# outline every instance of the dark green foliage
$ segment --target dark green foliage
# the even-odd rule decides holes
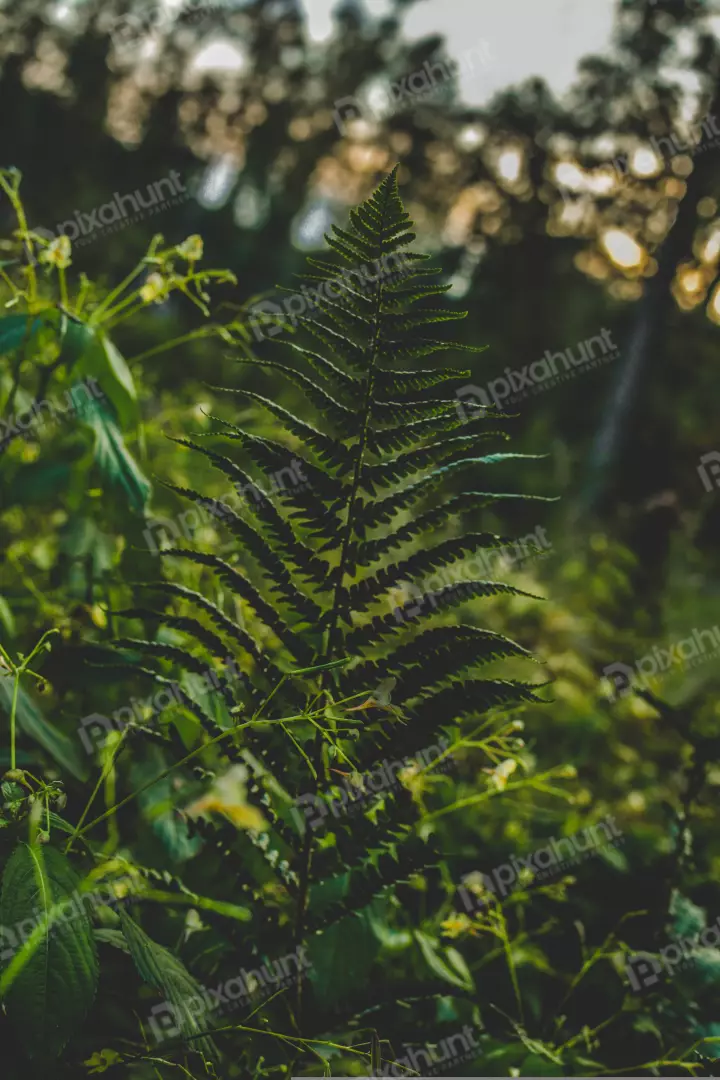
[[[135,921],[123,912],[121,916],[122,931],[133,961],[143,981],[153,986],[165,996],[164,1005],[171,1010],[170,1016],[184,1036],[191,1038],[193,1047],[210,1061],[217,1056],[217,1051],[211,1039],[202,1035],[204,1028],[202,1013],[192,1004],[203,1003],[202,989],[187,971],[182,963],[172,953],[149,938]]]
[[[91,924],[80,897],[81,880],[65,857],[55,848],[20,843],[4,867],[0,905],[0,927],[27,930],[28,921],[37,929],[23,941],[10,940],[11,945],[18,944],[15,953],[5,961],[4,968],[26,957],[25,963],[5,996],[5,1007],[18,1035],[23,1039],[30,1057],[50,1062],[57,1057],[71,1035],[81,1024],[95,997],[99,971]],[[61,905],[66,905],[70,914],[61,914]],[[8,943],[6,930],[3,944],[6,951]]]
[[[339,261],[310,260],[313,281],[322,285],[315,309],[298,317],[299,324],[320,344],[310,349],[296,339],[285,342],[300,366],[260,360],[274,378],[279,374],[303,393],[311,412],[299,419],[269,396],[239,387],[231,391],[267,411],[287,432],[283,442],[259,436],[224,420],[218,433],[228,453],[194,440],[180,442],[205,456],[247,495],[247,514],[218,506],[217,515],[238,540],[235,559],[176,547],[163,553],[202,564],[252,610],[254,623],[271,632],[273,658],[267,658],[267,632],[257,644],[224,613],[184,590],[183,596],[214,622],[213,633],[169,620],[217,657],[240,646],[247,671],[264,688],[271,672],[346,656],[365,656],[367,661],[353,672],[335,672],[332,682],[335,700],[367,689],[390,673],[400,678],[394,697],[403,702],[412,732],[412,717],[424,715],[429,690],[445,688],[450,710],[437,710],[433,729],[452,724],[471,708],[474,715],[502,700],[509,705],[528,696],[526,688],[474,680],[472,701],[459,691],[466,672],[490,659],[520,652],[510,643],[485,648],[491,638],[463,636],[463,648],[453,649],[449,635],[416,634],[413,622],[388,613],[392,588],[406,582],[423,592],[423,581],[475,552],[509,542],[491,533],[444,536],[441,530],[464,511],[505,497],[478,491],[477,475],[515,455],[500,453],[477,455],[477,446],[501,435],[485,422],[462,423],[452,389],[468,372],[453,368],[406,370],[408,362],[459,346],[425,336],[427,325],[463,317],[465,313],[425,306],[425,301],[450,287],[426,283],[426,256],[404,251],[414,238],[392,173],[367,202],[352,212],[348,229],[335,228],[326,240]],[[299,463],[298,472],[274,494],[263,491],[263,479],[254,481],[232,454],[233,442],[265,477]],[[432,495],[450,472],[462,479],[451,498],[433,504]],[[494,592],[498,585],[464,580],[460,598]],[[370,740],[388,725],[388,714],[363,726]],[[439,589],[439,607],[453,601],[455,589]],[[200,493],[174,488],[180,494],[204,506]],[[408,521],[407,510],[417,508],[423,512]],[[226,647],[217,635],[235,638]]]
[[[130,637],[117,644],[200,671],[232,654],[247,677],[221,691],[244,726],[230,757],[246,746],[253,753],[255,792],[269,821],[268,843],[254,848],[279,877],[293,909],[294,942],[327,930],[439,861],[436,852],[416,834],[416,809],[402,784],[384,794],[372,817],[329,817],[322,828],[335,838],[313,857],[314,837],[302,814],[278,797],[278,782],[290,799],[326,797],[340,773],[360,764],[370,768],[380,753],[416,753],[446,735],[464,718],[536,699],[529,685],[480,675],[486,663],[528,657],[527,651],[501,635],[467,625],[442,625],[442,616],[456,604],[516,589],[462,572],[460,585],[433,583],[433,577],[468,557],[508,544],[508,539],[487,531],[461,533],[460,514],[509,498],[483,489],[486,472],[518,454],[478,452],[484,443],[502,436],[491,421],[463,425],[452,390],[469,373],[456,368],[408,369],[409,363],[458,347],[425,335],[427,326],[465,314],[423,305],[448,287],[426,283],[426,256],[403,252],[413,238],[393,172],[366,203],[351,213],[350,225],[326,238],[339,264],[310,259],[314,282],[335,283],[344,269],[375,268],[374,279],[361,285],[349,274],[337,299],[318,300],[316,309],[299,317],[300,334],[282,343],[298,366],[258,360],[272,378],[286,380],[307,400],[307,417],[295,416],[273,396],[237,386],[231,392],[269,415],[284,437],[271,440],[223,419],[213,435],[177,442],[208,459],[246,498],[243,508],[170,484],[173,491],[210,513],[235,541],[220,554],[180,544],[161,552],[171,578],[175,560],[192,564],[210,578],[202,593],[168,580],[146,588],[153,603],[120,613],[184,638],[186,646]],[[332,709],[315,723],[280,724],[284,717],[316,707],[323,698]],[[421,602],[414,614],[393,599],[399,586],[409,586]],[[345,889],[328,904],[319,903],[317,890],[343,879]],[[393,702],[373,701],[372,692],[389,677]],[[306,1025],[320,1022],[306,991],[302,1006]],[[156,600],[162,597],[182,608],[164,616]],[[436,497],[449,476],[456,482],[452,497]],[[200,718],[209,735],[223,730],[210,716]],[[252,721],[266,695],[277,688],[258,721]],[[343,708],[366,701],[365,711],[345,713]],[[287,479],[268,491],[268,474]],[[255,927],[262,941],[267,914]],[[313,665],[326,666],[318,673],[297,671]],[[353,661],[328,670],[331,661]]]

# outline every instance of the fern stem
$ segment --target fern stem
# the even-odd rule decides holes
[[[380,335],[380,318],[383,293],[382,278],[378,276],[372,319],[372,336],[367,348],[368,354],[368,367],[362,409],[362,422],[352,483],[347,503],[347,514],[336,578],[323,661],[328,663],[332,658],[336,645],[341,601],[350,548],[355,528],[355,510],[367,443],[375,375],[375,366]],[[300,884],[295,925],[295,947],[301,945],[308,902],[313,850],[313,831],[307,826],[301,856]],[[313,754],[315,768],[314,791],[318,789],[322,773],[323,740],[322,733],[319,729],[315,737]],[[298,972],[296,1001],[298,1022],[302,1031],[302,1004],[303,972]],[[385,223],[385,213],[390,196],[386,189],[381,221],[380,237]],[[326,671],[321,678],[321,690],[327,689],[329,680],[332,676]],[[382,240],[378,240],[376,251],[377,259],[381,257]]]

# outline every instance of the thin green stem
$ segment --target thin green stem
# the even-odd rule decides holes
[[[256,722],[263,723],[287,723],[294,720],[302,720],[306,718],[302,714],[296,717],[286,718],[282,721],[252,720],[222,732],[218,735],[203,744],[164,770],[157,776],[144,784],[93,820],[83,828],[77,831],[77,837],[82,836],[95,826],[103,821],[170,774],[173,770],[182,766],[213,745],[233,735]]]
[[[97,782],[83,811],[77,823],[73,832],[67,842],[65,849],[65,853],[67,854],[74,840],[80,835],[83,824],[96,797],[106,778],[107,774],[114,764],[116,758],[120,751],[127,733],[130,729],[128,725],[122,732],[120,737],[99,776]]]
[[[35,261],[33,243],[28,226],[23,204],[20,198],[18,189],[20,177],[16,172],[13,176],[14,183],[8,183],[7,175],[3,169],[0,173],[0,185],[5,192],[13,207],[18,223],[18,233],[28,252],[28,264],[26,269],[28,282],[28,302],[32,309],[37,297],[37,276],[35,270]]]
[[[127,319],[133,317],[147,306],[146,302],[141,300],[133,307],[132,304],[137,298],[137,293],[133,293],[128,299],[116,307],[102,322],[103,329],[108,330],[112,329]]]
[[[211,327],[202,327],[156,346],[128,359],[128,365],[138,363],[183,344],[210,335],[215,332],[215,326]]]
[[[109,309],[117,297],[127,288],[137,275],[141,273],[146,265],[144,257],[135,267],[105,298],[93,312],[90,322],[93,323],[100,321],[100,317]]]
[[[64,308],[68,308],[68,295],[66,273],[64,267],[58,267],[58,274],[61,302]]]
[[[524,1013],[522,1000],[516,968],[511,945],[507,930],[507,922],[502,908],[498,906],[498,920],[500,928],[500,935],[518,1009],[520,1022],[524,1025]]]
[[[20,670],[16,668],[15,672],[11,710],[10,723],[10,747],[11,769],[16,769],[16,716],[19,686],[20,680]]]
[[[15,295],[17,291],[16,287],[7,273],[0,266],[0,277],[5,281],[9,288],[12,294]]]

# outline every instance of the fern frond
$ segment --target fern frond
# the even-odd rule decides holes
[[[467,422],[459,391],[471,372],[445,363],[449,352],[480,353],[485,347],[444,340],[431,329],[466,316],[438,300],[449,288],[424,254],[407,250],[415,235],[399,194],[396,170],[327,237],[328,256],[308,259],[309,303],[293,321],[296,332],[269,343],[269,349],[287,350],[288,360],[242,358],[280,380],[277,393],[245,385],[229,389],[243,400],[242,425],[218,419],[218,431],[178,443],[203,456],[239,489],[253,487],[252,470],[268,475],[288,463],[294,445],[307,484],[259,493],[241,512],[229,511],[223,519],[237,547],[227,559],[193,550],[169,549],[162,554],[202,566],[254,612],[252,635],[232,622],[220,607],[181,586],[154,585],[167,599],[187,603],[190,613],[145,612],[215,655],[225,639],[245,651],[244,666],[274,686],[261,723],[237,735],[274,779],[256,776],[271,825],[273,859],[285,846],[300,885],[287,891],[297,910],[292,920],[297,941],[338,921],[437,858],[416,835],[413,798],[401,787],[374,800],[372,809],[350,821],[325,815],[328,843],[315,844],[308,825],[294,820],[299,838],[288,835],[288,799],[304,797],[326,809],[338,775],[371,760],[379,748],[416,753],[436,731],[453,728],[487,711],[539,700],[535,685],[495,676],[496,667],[531,659],[524,648],[500,634],[473,625],[485,597],[532,595],[511,585],[485,579],[486,570],[459,565],[464,558],[510,546],[514,538],[490,531],[483,520],[472,533],[463,529],[466,514],[519,496],[488,491],[487,474],[508,462],[535,460],[536,455],[500,451],[499,410],[488,408]],[[403,706],[400,714],[381,708],[369,718],[349,710],[348,701],[373,692],[388,676],[395,680],[392,699]],[[344,900],[318,911],[315,890],[350,871]],[[290,730],[287,707],[299,685],[308,695]],[[447,614],[462,603],[462,624],[447,625]],[[177,493],[201,505],[198,492],[176,488]],[[266,437],[268,417],[278,429],[277,438]]]
[[[521,596],[537,600],[542,598],[503,582],[473,580],[461,580],[455,585],[448,585],[433,592],[424,605],[420,605],[416,599],[411,599],[403,606],[398,606],[388,615],[376,615],[368,622],[347,632],[344,636],[344,645],[347,653],[353,655],[358,651],[376,644],[379,640],[396,634],[405,628],[408,622],[431,613],[442,613],[452,607],[477,597],[487,597],[503,594]]]
[[[240,540],[270,580],[269,590],[277,594],[293,611],[297,618],[312,622],[320,618],[321,610],[311,599],[307,597],[294,585],[285,565],[259,533],[229,507],[224,507],[222,511],[222,519]],[[190,489],[183,488],[177,485],[166,483],[165,486],[191,501],[203,503],[202,496]]]
[[[190,561],[209,568],[234,592],[249,604],[264,623],[300,662],[309,663],[314,655],[311,647],[285,623],[283,619],[268,602],[263,599],[246,576],[218,556],[199,552],[191,549],[169,548],[162,551],[164,557],[186,558]]]

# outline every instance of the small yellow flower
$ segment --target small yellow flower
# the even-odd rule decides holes
[[[518,884],[522,887],[531,885],[535,878],[534,872],[528,867],[522,867],[518,875]]]
[[[104,1072],[112,1066],[122,1062],[122,1059],[116,1051],[111,1049],[104,1049],[92,1054],[91,1058],[86,1060],[84,1064],[89,1067],[89,1074],[99,1074]]]
[[[67,269],[71,264],[72,246],[69,238],[66,234],[62,234],[49,243],[48,247],[43,250],[38,257],[40,261],[54,266],[59,269]]]
[[[140,297],[145,303],[156,302],[160,302],[164,299],[167,289],[167,285],[166,281],[161,274],[156,272],[149,275],[145,283],[140,290]]]
[[[465,914],[461,913],[457,913],[441,922],[442,936],[450,938],[456,938],[463,934],[471,932],[473,928],[472,920]]]
[[[176,250],[179,255],[191,263],[200,260],[203,256],[204,248],[202,236],[194,234],[185,239],[181,244],[177,245]]]
[[[246,791],[247,769],[242,765],[233,765],[226,773],[215,780],[208,793],[186,808],[187,816],[194,817],[204,813],[219,813],[229,819],[237,828],[260,831],[267,827],[262,814],[258,809],[247,802]]]
[[[489,770],[490,776],[489,783],[499,791],[504,790],[510,777],[517,769],[517,761],[513,759],[505,759],[496,766],[493,770]]]

